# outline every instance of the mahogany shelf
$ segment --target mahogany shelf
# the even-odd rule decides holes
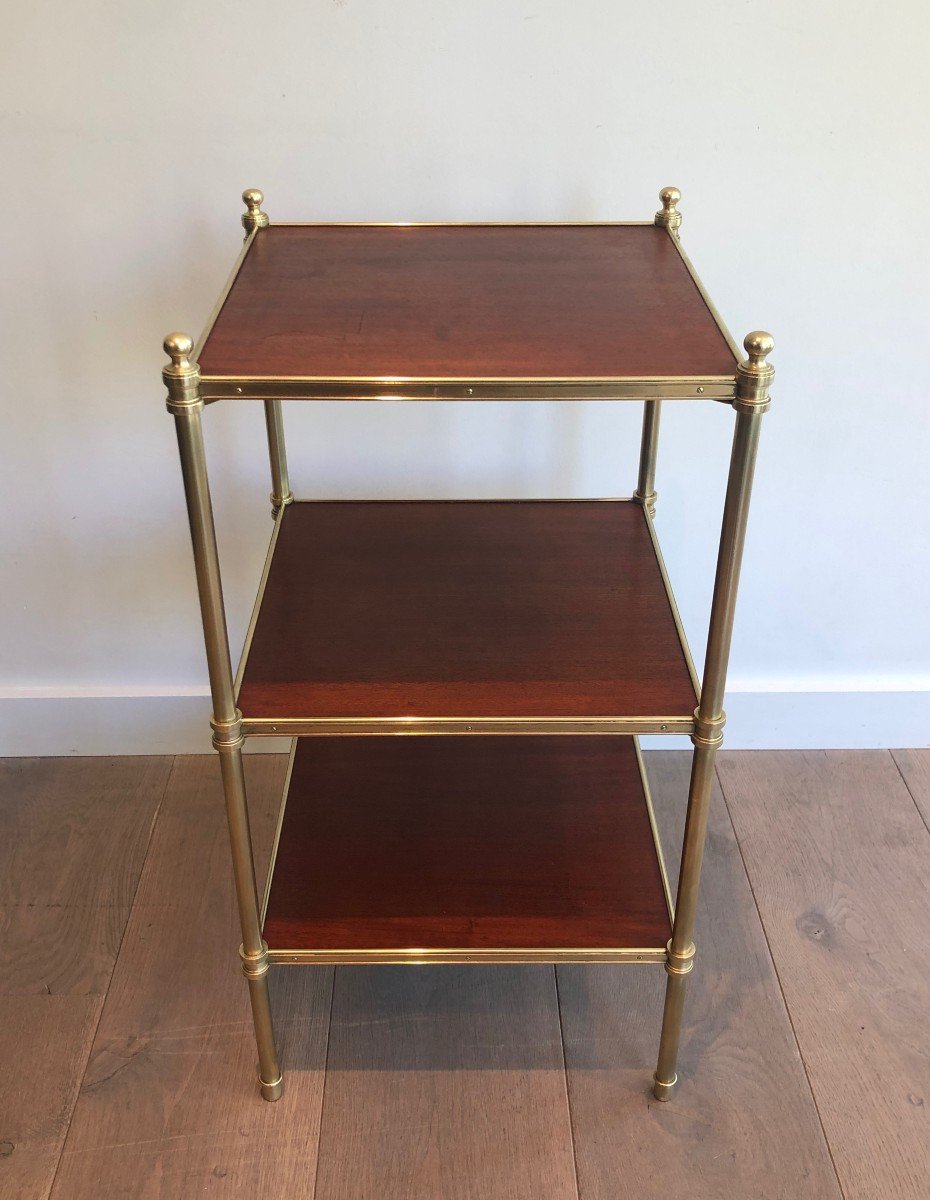
[[[664,961],[672,924],[667,884],[636,741],[628,737],[448,737],[299,738],[295,746],[264,906],[264,935],[272,962]]]
[[[246,734],[284,735],[392,732],[691,733],[697,697],[693,671],[649,517],[641,504],[627,501],[364,501],[356,502],[296,502],[285,507],[278,518],[264,578],[242,660],[237,700]]]
[[[677,238],[650,224],[394,225],[272,225],[254,232],[198,349],[202,398],[385,399],[535,399],[733,399],[738,352],[700,285]]]

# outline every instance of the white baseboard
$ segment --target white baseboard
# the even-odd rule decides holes
[[[729,692],[726,698],[727,723],[724,733],[724,749],[857,749],[923,747],[930,746],[930,691],[780,691]],[[689,738],[643,738],[645,748],[690,746]]]
[[[0,697],[0,756],[58,756],[191,754],[212,753],[209,694],[173,695],[92,695]],[[248,752],[284,752],[290,744],[286,738],[252,738],[245,741]]]
[[[0,694],[0,756],[40,756],[203,753],[210,751],[209,697],[203,693],[118,695],[98,689],[92,694],[34,694]],[[727,695],[726,749],[876,748],[930,746],[930,691],[778,691],[734,691]],[[288,748],[286,739],[251,738],[245,744],[249,751],[280,752]],[[650,748],[688,746],[687,738],[647,738],[643,744]]]

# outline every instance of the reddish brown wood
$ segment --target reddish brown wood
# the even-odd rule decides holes
[[[476,737],[426,737],[312,738],[299,741],[279,844],[264,933],[271,948],[662,947],[671,935],[659,869],[632,740],[625,737]]]
[[[734,376],[735,358],[666,232],[653,226],[353,227],[271,227],[258,234],[199,358],[203,374],[231,376],[408,377],[428,379],[534,377],[596,378]]]
[[[286,510],[239,697],[245,717],[548,716],[690,716],[696,700],[642,510],[630,502],[479,502],[334,502],[293,504]]]

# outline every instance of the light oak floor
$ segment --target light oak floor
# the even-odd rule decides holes
[[[0,762],[0,1190],[3,1200],[234,1197],[334,1200],[554,1200],[611,1198],[927,1200],[930,1182],[930,751],[724,753],[720,756],[680,1067],[681,1089],[667,1106],[650,1097],[664,975],[656,966],[562,966],[276,968],[273,1001],[286,1080],[285,1098],[273,1105],[259,1099],[246,989],[237,962],[238,937],[217,762],[209,757],[7,760]],[[680,838],[689,756],[653,752],[647,761],[671,867]],[[284,770],[282,758],[260,755],[246,760],[259,871],[267,862]]]

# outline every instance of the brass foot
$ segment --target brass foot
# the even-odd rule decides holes
[[[676,1073],[670,1082],[662,1082],[656,1075],[654,1078],[654,1086],[653,1090],[655,1098],[659,1101],[666,1102],[670,1099],[673,1091],[678,1081],[678,1077]]]
[[[273,1083],[268,1083],[260,1079],[261,1094],[264,1100],[271,1102],[276,1101],[283,1095],[283,1073]]]

